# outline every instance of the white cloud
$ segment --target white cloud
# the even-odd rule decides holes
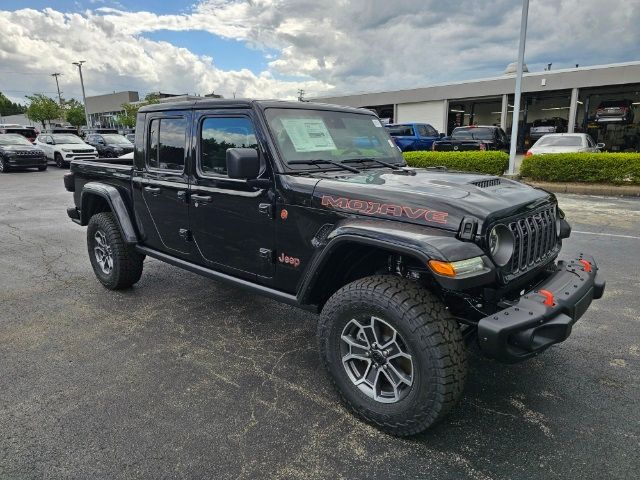
[[[498,75],[516,55],[521,3],[510,0],[447,1],[421,0],[355,2],[346,0],[202,0],[185,14],[159,14],[104,7],[80,13],[64,14],[51,9],[43,10],[0,11],[0,69],[40,72],[62,71],[64,90],[76,91],[76,73],[70,62],[81,58],[87,60],[87,83],[93,94],[128,88],[144,91],[159,90],[206,93],[212,89],[229,96],[235,91],[240,95],[264,97],[293,97],[298,87],[316,95],[330,90],[342,92],[405,88],[438,82]],[[605,12],[599,0],[539,0],[531,3],[526,60],[532,70],[552,62],[556,67],[637,60],[637,46],[640,42],[640,3],[621,0],[609,0]],[[202,30],[221,37],[241,41],[252,48],[264,49],[268,65],[265,72],[227,71],[216,66],[216,51],[204,57],[167,43],[144,39],[145,33],[160,30]],[[42,90],[44,77],[3,77],[2,88]]]

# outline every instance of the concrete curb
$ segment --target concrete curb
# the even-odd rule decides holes
[[[640,185],[620,185],[597,184],[580,183],[542,182],[533,181],[523,178],[521,181],[534,187],[541,188],[556,193],[566,193],[590,195],[615,196],[627,196],[640,197]]]

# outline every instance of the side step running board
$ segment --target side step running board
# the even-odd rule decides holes
[[[181,268],[215,280],[219,280],[227,283],[279,301],[294,306],[317,313],[317,307],[314,305],[301,305],[295,295],[286,293],[261,285],[223,273],[180,259],[141,245],[136,245],[135,248],[138,252],[151,257]]]

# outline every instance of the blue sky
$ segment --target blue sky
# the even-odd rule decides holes
[[[176,46],[186,48],[198,55],[212,56],[217,67],[226,70],[236,70],[247,68],[256,73],[266,69],[268,61],[266,54],[276,55],[276,50],[258,50],[247,46],[241,41],[225,39],[208,32],[198,30],[180,31],[160,30],[141,34],[142,37],[158,41],[166,41]],[[188,13],[194,4],[194,0],[173,0],[169,1],[155,0],[118,1],[102,0],[62,0],[53,2],[49,0],[15,0],[11,2],[12,11],[24,8],[42,9],[51,8],[66,13],[71,13],[105,7],[135,12],[140,11],[148,11],[157,14],[181,14]]]

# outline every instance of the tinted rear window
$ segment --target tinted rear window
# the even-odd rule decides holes
[[[9,128],[5,130],[7,134],[8,133],[19,134],[25,137],[30,138],[36,138],[36,134],[34,130],[28,129],[15,129]]]
[[[607,101],[601,102],[600,107],[603,108],[616,107],[627,106],[629,102],[625,101],[621,100],[623,101]]]
[[[452,137],[456,139],[463,139],[486,140],[494,140],[493,130],[488,128],[483,128],[457,128],[452,132]]]
[[[539,146],[568,146],[572,147],[574,146],[578,147],[582,146],[582,138],[579,136],[544,136],[534,145]]]
[[[386,126],[388,133],[392,136],[414,136],[413,126]]]

